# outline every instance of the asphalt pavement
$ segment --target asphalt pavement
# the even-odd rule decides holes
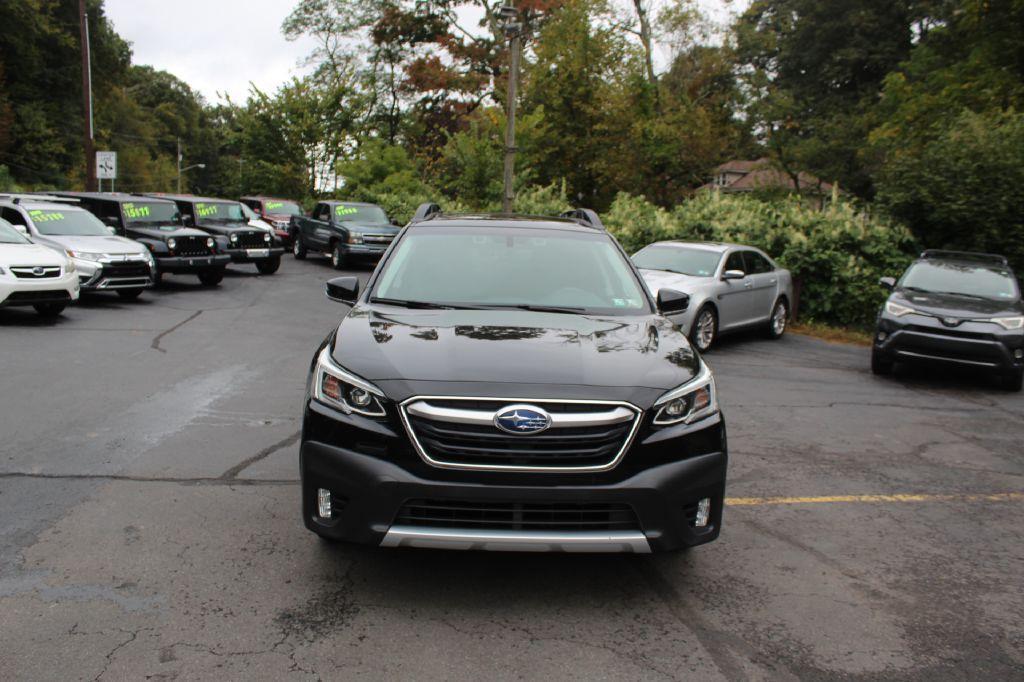
[[[311,355],[345,310],[322,296],[323,283],[336,274],[323,259],[286,259],[277,275],[259,277],[251,267],[232,267],[222,286],[210,290],[183,276],[129,304],[106,296],[70,309],[56,322],[41,321],[30,311],[0,310],[0,679],[340,679],[352,677],[438,679],[784,679],[907,680],[1024,678],[1024,395],[1004,393],[985,377],[925,369],[884,379],[871,376],[867,349],[790,335],[775,343],[750,334],[727,340],[707,357],[716,373],[730,438],[729,498],[720,540],[687,552],[643,557],[453,553],[327,545],[305,530],[300,522],[297,460],[301,402]]]

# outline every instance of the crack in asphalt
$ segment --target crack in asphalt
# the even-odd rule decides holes
[[[202,309],[195,312],[190,316],[184,320],[178,323],[157,335],[151,342],[151,349],[157,350],[159,352],[166,353],[166,350],[160,347],[160,343],[164,337],[179,329],[188,323],[196,319],[202,314],[203,310]]]
[[[299,438],[301,434],[301,429],[291,434],[282,440],[267,447],[261,450],[254,455],[233,466],[222,474],[219,478],[222,480],[235,480],[239,473],[257,462],[286,447],[293,445]]]

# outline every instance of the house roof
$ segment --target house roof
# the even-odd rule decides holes
[[[714,176],[727,175],[739,175],[728,179],[724,185],[712,181],[699,188],[700,190],[709,189],[717,189],[724,192],[748,192],[765,189],[781,189],[789,191],[797,191],[797,186],[790,175],[772,165],[767,158],[752,161],[735,160],[722,164],[715,169]],[[832,193],[832,185],[809,173],[799,171],[797,175],[800,191],[808,191],[823,195]]]

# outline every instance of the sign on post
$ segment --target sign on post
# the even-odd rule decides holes
[[[96,177],[99,179],[105,179],[114,180],[117,176],[117,153],[113,151],[96,151]]]

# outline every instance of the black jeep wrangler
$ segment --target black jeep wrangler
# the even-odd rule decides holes
[[[150,195],[171,200],[178,206],[186,225],[193,226],[206,232],[216,240],[219,251],[228,254],[232,263],[254,263],[261,274],[270,275],[278,270],[284,249],[269,231],[250,226],[241,204],[237,201],[188,195]]]
[[[204,285],[213,286],[221,282],[226,267],[231,257],[218,251],[216,241],[206,232],[185,226],[176,204],[168,200],[121,193],[60,192],[54,195],[77,199],[79,204],[121,235],[144,244],[151,252],[157,264],[156,281],[166,274],[196,275]]]

